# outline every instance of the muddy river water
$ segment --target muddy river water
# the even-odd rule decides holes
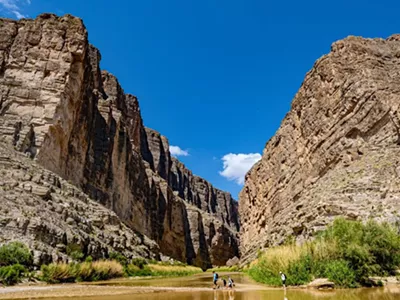
[[[241,274],[231,274],[237,284],[234,290],[223,289],[213,290],[211,286],[211,273],[204,274],[181,278],[155,279],[126,279],[83,285],[62,285],[56,286],[22,287],[0,289],[0,299],[51,299],[68,300],[72,299],[87,300],[234,300],[305,300],[400,300],[400,286],[392,285],[381,288],[326,291],[321,291],[302,289],[289,289],[285,291],[281,289],[272,289],[252,282]],[[220,274],[224,277],[228,274]]]

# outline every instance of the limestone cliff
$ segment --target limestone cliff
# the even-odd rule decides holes
[[[1,202],[0,211],[0,244],[15,240],[21,241],[28,245],[33,251],[35,264],[39,265],[53,261],[66,261],[70,260],[68,248],[79,249],[82,253],[95,259],[108,258],[111,252],[121,252],[128,258],[139,257],[158,259],[159,249],[157,244],[145,236],[136,233],[123,223],[115,213],[89,198],[86,194],[55,174],[45,169],[4,143],[0,142],[0,198]]]
[[[364,219],[372,218],[394,222],[399,220],[398,212],[400,207],[400,118],[400,36],[394,36],[387,39],[365,39],[358,37],[349,37],[333,44],[330,53],[317,61],[306,77],[278,131],[267,143],[262,158],[247,175],[245,185],[240,195],[241,235],[241,249],[245,261],[254,257],[258,249],[281,243],[290,235],[295,235],[299,240],[310,237],[317,231],[322,229],[337,216],[344,216],[351,219]]]
[[[184,216],[177,219],[188,219],[187,225],[190,229],[190,238],[186,238],[186,253],[188,261],[204,267],[208,264],[224,265],[230,258],[239,257],[237,234],[239,227],[238,207],[236,201],[227,193],[213,187],[209,182],[195,175],[169,153],[169,140],[156,131],[145,127],[144,138],[141,145],[142,156],[147,163],[148,168],[152,170],[152,178],[156,173],[158,182],[162,182],[163,186],[162,191],[163,195],[162,199],[182,199],[184,203],[183,212]],[[178,231],[179,235],[168,236],[160,245],[162,249],[171,249],[179,236],[183,238],[187,233]],[[168,224],[164,223],[162,227],[160,223],[159,228],[172,226],[172,223]],[[176,232],[176,230],[168,230],[168,232]],[[183,253],[182,249],[178,251]]]
[[[214,264],[223,264],[230,258],[238,254],[236,231],[239,225],[235,202],[227,196],[227,201],[219,203],[225,208],[210,210],[200,205],[197,217],[192,217],[192,210],[186,198],[179,197],[171,188],[169,180],[172,159],[169,155],[158,157],[144,127],[136,97],[125,93],[114,76],[99,69],[100,52],[88,43],[87,31],[80,19],[68,15],[61,17],[45,13],[34,20],[25,19],[18,21],[0,19],[0,141],[9,145],[33,158],[42,166],[74,184],[90,197],[116,213],[129,228],[155,241],[161,246],[160,251],[175,258],[205,267]],[[232,249],[219,256],[220,249]],[[217,227],[215,235],[211,227]]]

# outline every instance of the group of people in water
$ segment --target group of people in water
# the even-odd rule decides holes
[[[218,273],[217,274],[214,270],[213,273],[213,282],[214,296],[214,300],[218,300],[219,298],[218,299],[220,293],[216,291],[216,290],[221,288],[221,285],[218,284],[222,281],[223,286],[222,287],[222,289],[228,289],[228,294],[229,300],[234,300],[235,298],[235,291],[234,289],[235,285],[234,280],[230,277],[232,276],[228,276],[226,281],[226,277],[220,280]],[[286,281],[287,277],[284,273],[280,271],[279,273],[282,283],[284,291],[284,300],[289,300],[286,296]],[[225,300],[225,295],[224,298]]]
[[[233,289],[233,288],[235,285],[233,280],[229,275],[227,280],[224,278],[222,278],[223,288]],[[220,287],[220,285],[218,285],[219,275],[214,270],[213,272],[213,285],[214,283],[213,289],[219,289]],[[282,284],[284,289],[286,289],[286,275],[282,272],[280,270],[279,274],[281,278]]]
[[[226,278],[222,278],[223,288],[233,289],[234,285],[235,287],[234,281],[229,275],[226,281]],[[214,270],[213,272],[213,285],[214,283],[213,289],[219,289],[220,287],[220,285],[218,285],[219,275]]]

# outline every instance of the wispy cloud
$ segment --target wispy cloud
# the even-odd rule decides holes
[[[0,5],[4,10],[10,14],[14,15],[15,17],[19,19],[24,18],[27,16],[22,13],[24,6],[29,5],[31,4],[31,0],[0,0]]]
[[[223,171],[219,172],[221,176],[226,178],[231,181],[235,181],[236,183],[240,185],[244,184],[244,179],[246,174],[250,169],[253,165],[261,159],[261,154],[257,153],[251,153],[245,154],[241,153],[237,154],[230,153],[222,156],[223,166]]]
[[[172,144],[169,148],[171,155],[176,156],[188,156],[189,154],[188,150],[184,150],[182,149],[178,146],[172,146]]]

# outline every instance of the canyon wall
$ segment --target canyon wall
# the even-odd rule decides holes
[[[262,158],[247,174],[245,185],[240,195],[241,237],[241,249],[244,262],[255,258],[258,250],[284,242],[291,235],[296,236],[298,241],[311,237],[338,216],[360,220],[373,219],[392,222],[399,221],[400,195],[400,35],[385,39],[366,39],[358,37],[349,37],[333,44],[330,53],[319,59],[307,74],[288,112],[276,134],[266,144]]]
[[[229,194],[215,189],[206,181],[194,175],[169,154],[168,140],[157,132],[144,128],[137,98],[125,93],[114,76],[99,68],[100,52],[88,43],[88,34],[81,20],[69,15],[60,17],[50,14],[44,14],[33,20],[25,19],[18,21],[0,19],[0,142],[9,145],[33,159],[42,167],[56,174],[82,190],[87,196],[113,211],[129,229],[156,242],[160,247],[160,252],[171,257],[206,268],[214,264],[222,265],[230,258],[239,255],[237,236],[239,221],[236,203]]]

